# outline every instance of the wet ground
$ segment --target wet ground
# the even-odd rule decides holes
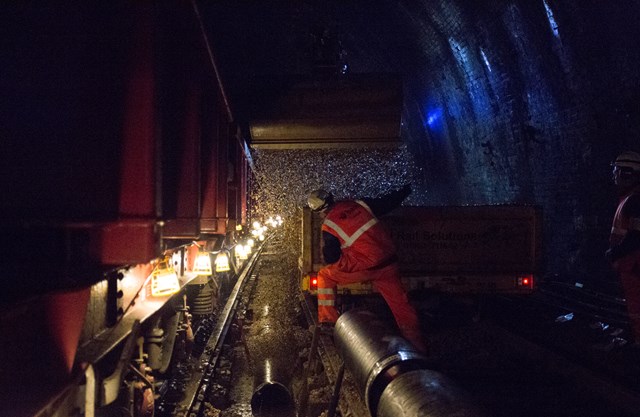
[[[597,341],[586,330],[593,332],[585,323],[574,322],[570,324],[556,322],[555,310],[532,311],[523,301],[509,305],[488,302],[484,316],[479,319],[474,305],[463,300],[450,299],[435,302],[433,296],[413,294],[412,300],[419,305],[430,348],[430,355],[434,368],[455,381],[491,416],[625,417],[640,416],[640,360],[634,360],[629,349],[615,349],[608,352],[590,347]],[[369,308],[392,319],[384,304],[372,297],[363,302]]]
[[[268,245],[256,268],[257,280],[246,309],[241,338],[237,339],[232,348],[231,382],[225,400],[217,404],[211,404],[206,417],[250,417],[255,415],[269,417],[279,417],[294,416],[303,391],[302,384],[312,335],[305,321],[298,303],[297,285],[291,285],[297,281],[288,263],[276,253],[281,253],[282,247],[276,242]],[[321,367],[308,374],[310,382],[306,390],[309,415],[315,417],[325,410],[329,400],[330,389]]]
[[[449,377],[470,395],[476,404],[492,416],[550,416],[627,417],[640,415],[636,384],[640,381],[640,361],[633,360],[632,351],[623,346],[610,350],[597,349],[611,334],[591,328],[587,315],[576,313],[570,321],[557,320],[566,310],[558,310],[538,301],[539,296],[523,298],[498,298],[485,301],[483,314],[479,315],[476,305],[464,299],[412,293],[412,300],[419,308],[431,350],[430,355],[434,369]],[[309,417],[325,416],[333,390],[332,379],[327,377],[321,364],[313,365],[307,376],[309,384],[305,392],[303,383],[312,335],[303,317],[297,285],[291,285],[298,279],[293,268],[279,257],[281,246],[269,245],[258,268],[258,279],[252,295],[244,328],[244,339],[232,346],[232,376],[225,408],[209,407],[207,417],[251,417],[251,401],[260,382],[264,382],[265,357],[272,360],[272,377],[288,388],[297,408],[303,396],[307,400]],[[366,307],[392,322],[392,318],[383,301],[378,296],[354,297],[342,299],[343,308]],[[350,401],[361,398],[358,394],[348,393]]]
[[[640,384],[637,361],[620,350],[606,352],[594,348],[603,338],[595,335],[586,323],[573,322],[569,324],[556,321],[558,313],[547,304],[532,303],[532,299],[498,299],[487,300],[482,318],[477,320],[476,311],[464,305],[452,303],[426,319],[432,324],[431,338],[434,356],[442,371],[455,379],[495,416],[577,416],[604,417],[640,415],[638,388]],[[624,380],[615,375],[624,368],[627,376],[637,375]]]

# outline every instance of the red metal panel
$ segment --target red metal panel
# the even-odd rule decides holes
[[[238,224],[246,224],[247,220],[247,199],[248,167],[248,163],[245,157],[243,148],[245,145],[241,137],[240,129],[238,129],[236,138],[239,143],[239,147],[236,159],[237,157],[238,190],[238,201],[237,206],[239,210],[237,221]]]
[[[111,223],[102,227],[96,235],[97,239],[92,242],[95,246],[96,250],[101,254],[101,263],[108,265],[123,265],[141,263],[145,263],[156,257],[158,253],[158,240],[155,222],[142,220],[129,219],[129,220],[124,219],[120,221]]]
[[[221,163],[219,155],[219,143],[223,139],[220,134],[220,124],[225,120],[219,112],[219,102],[211,105],[205,109],[205,119],[207,136],[203,139],[207,141],[209,152],[206,159],[208,162],[207,166],[203,169],[204,174],[202,188],[202,209],[200,223],[200,229],[202,233],[225,233],[225,219],[219,219],[218,216],[219,211],[218,207],[221,203],[218,198],[218,185],[220,176],[224,177],[226,182],[226,163],[223,171],[220,167]]]
[[[124,110],[123,141],[121,154],[119,212],[121,220],[105,226],[100,232],[98,239],[101,258],[103,264],[124,264],[132,262],[145,262],[154,257],[156,252],[155,224],[156,212],[156,177],[155,173],[156,147],[156,133],[155,90],[153,22],[150,9],[140,8],[140,15],[134,41],[135,45],[132,51],[130,72],[125,99]]]
[[[200,215],[199,210],[200,162],[200,139],[201,133],[200,124],[200,96],[198,86],[193,83],[189,83],[187,93],[187,107],[185,112],[184,133],[182,138],[184,145],[184,151],[182,157],[179,184],[179,197],[177,203],[177,218],[196,218]]]
[[[220,224],[219,220],[214,218],[202,218],[200,221],[200,229],[202,233],[219,234],[223,234],[226,230],[224,224]]]
[[[68,372],[72,371],[76,352],[84,320],[83,319],[87,310],[91,290],[89,286],[77,290],[54,293],[50,294],[45,297],[46,305],[46,314],[48,322],[48,327],[51,331],[51,336],[55,343],[55,347],[61,356]]]
[[[155,171],[156,143],[155,85],[153,43],[153,21],[147,10],[141,17],[135,40],[136,44],[133,49],[132,64],[126,95],[121,168],[120,211],[121,216],[131,216],[151,218],[155,218],[155,188],[156,184]]]
[[[59,398],[65,388],[81,370],[72,367],[90,291],[89,287],[76,290],[62,291],[28,298],[10,307],[6,307],[0,317],[0,331],[3,335],[3,341],[0,345],[0,358],[2,358],[2,375],[0,386],[3,402],[2,416],[29,417],[34,416],[48,404],[52,404],[54,398]]]
[[[201,128],[200,105],[201,101],[199,85],[194,81],[187,82],[185,115],[181,140],[183,142],[181,158],[179,165],[179,172],[176,208],[176,219],[167,219],[163,232],[163,238],[185,238],[194,239],[198,237],[199,233],[200,201],[200,146]]]
[[[227,219],[229,214],[228,211],[228,180],[229,160],[228,156],[229,127],[220,114],[219,119],[218,132],[218,155],[217,196],[216,217]]]

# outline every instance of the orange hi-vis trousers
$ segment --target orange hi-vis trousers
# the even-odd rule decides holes
[[[631,328],[635,343],[640,343],[640,249],[614,262],[614,268],[619,275],[623,291],[626,301],[626,305],[630,320]]]
[[[401,285],[397,262],[379,269],[375,269],[351,272],[345,272],[338,269],[338,262],[322,268],[318,273],[318,322],[323,323],[335,323],[339,316],[335,306],[335,289],[337,284],[347,284],[367,281],[371,281],[374,287],[382,296],[388,305],[403,336],[419,348],[423,344],[417,314],[414,308],[409,302],[406,292]]]

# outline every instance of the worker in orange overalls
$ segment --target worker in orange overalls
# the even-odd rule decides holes
[[[339,315],[335,305],[335,290],[337,284],[346,284],[367,281],[371,281],[375,289],[382,295],[389,307],[404,338],[413,344],[421,353],[426,353],[426,346],[422,336],[416,311],[409,302],[406,292],[401,285],[395,246],[390,235],[378,218],[395,208],[411,193],[410,185],[405,185],[402,189],[374,199],[349,200],[335,202],[332,194],[324,190],[313,191],[308,198],[308,205],[313,211],[321,213],[324,218],[322,226],[323,252],[324,261],[327,265],[318,272],[318,322],[328,324],[335,323]]]
[[[625,151],[618,156],[613,164],[613,180],[620,199],[613,221],[610,237],[610,247],[607,251],[606,255],[620,279],[626,302],[631,324],[631,328],[634,339],[636,345],[640,345],[640,154],[632,151]]]

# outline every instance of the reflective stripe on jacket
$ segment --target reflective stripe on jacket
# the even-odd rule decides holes
[[[640,231],[640,218],[636,217],[632,217],[626,212],[625,207],[630,198],[636,195],[636,193],[631,193],[621,199],[619,203],[613,220],[609,242],[611,246],[615,246],[619,245],[630,230]]]
[[[338,202],[329,212],[322,225],[322,230],[331,234],[337,238],[341,245],[342,255],[338,263],[340,270],[349,271],[367,269],[378,265],[395,255],[395,247],[390,235],[363,201],[346,201]]]
[[[318,275],[318,290],[317,294],[318,310],[318,322],[323,323],[334,323],[337,321],[339,314],[335,305],[336,297],[334,288],[335,282],[325,279],[324,275],[321,270]]]

